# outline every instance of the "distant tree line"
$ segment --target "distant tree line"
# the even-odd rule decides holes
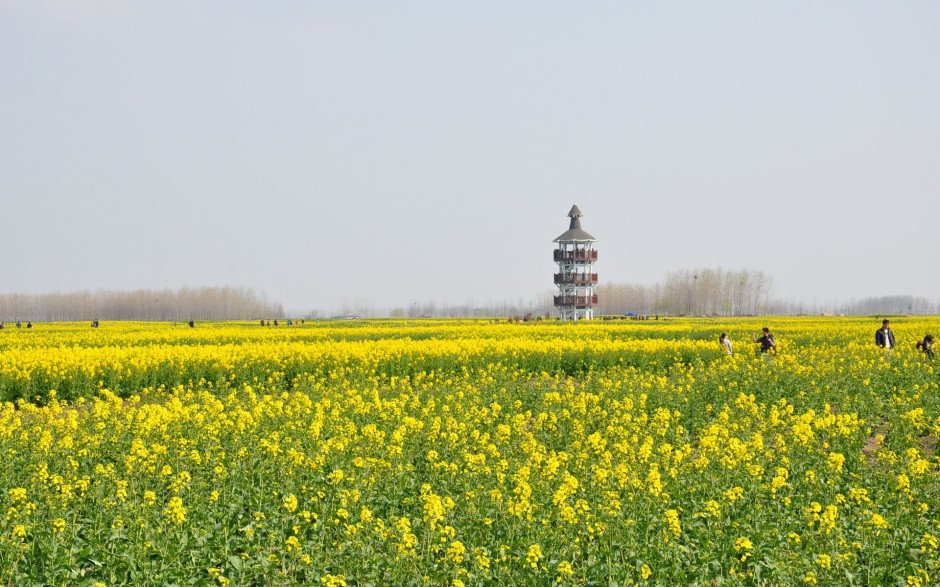
[[[513,317],[547,315],[552,311],[552,292],[547,292],[535,300],[492,301],[485,304],[480,304],[469,301],[456,304],[431,300],[415,301],[409,305],[389,308],[378,308],[367,303],[343,305],[340,310],[325,314],[331,317],[341,317],[378,318],[382,317],[399,318],[480,317]],[[317,317],[324,313],[314,310],[306,317]]]
[[[42,294],[0,294],[0,320],[7,322],[18,320],[35,322],[101,320],[183,321],[190,320],[242,320],[284,316],[281,303],[272,302],[250,289],[227,287],[205,287],[159,290],[110,291]]]
[[[772,306],[772,278],[759,271],[744,270],[734,271],[707,268],[696,270],[684,270],[670,273],[662,282],[650,285],[612,283],[601,283],[596,289],[600,304],[595,307],[595,315],[620,315],[632,312],[641,315],[700,315],[733,316],[767,314]]]
[[[818,314],[823,313],[854,315],[908,314],[940,314],[940,305],[925,298],[903,295],[874,297],[843,303],[830,302],[824,305],[774,299],[772,295],[772,278],[759,271],[728,271],[720,269],[679,270],[669,274],[662,282],[651,285],[616,283],[602,283],[595,289],[599,299],[594,315],[700,315],[717,316]],[[34,322],[100,320],[180,321],[194,320],[253,320],[286,316],[282,305],[251,289],[227,287],[205,287],[159,290],[110,291],[42,294],[0,294],[0,320],[9,323],[17,320]],[[415,301],[406,307],[378,308],[366,302],[345,305],[338,311],[323,312],[316,310],[299,313],[297,317],[315,318],[346,317],[372,318],[469,317],[557,317],[553,302],[554,290],[547,289],[533,299],[503,300],[480,304],[469,301],[459,304],[432,301]]]
[[[595,316],[636,314],[650,316],[729,316],[841,314],[850,315],[916,314],[940,314],[940,305],[925,298],[899,295],[867,298],[846,303],[837,301],[813,302],[781,300],[773,296],[773,279],[762,272],[749,270],[729,271],[720,269],[679,270],[669,274],[662,282],[651,285],[616,283],[603,283],[595,288],[600,302],[595,308]],[[547,289],[532,299],[493,301],[483,304],[468,301],[458,304],[429,300],[415,301],[408,305],[389,308],[376,307],[365,301],[343,305],[340,309],[327,312],[312,311],[305,314],[306,318],[353,317],[363,318],[516,317],[554,317],[558,314],[552,302],[557,290]]]
[[[940,306],[926,298],[903,295],[896,295],[892,296],[870,297],[844,304],[839,307],[839,313],[851,315],[898,314],[920,315],[940,313]]]
[[[623,315],[631,312],[642,315],[713,315],[728,316],[766,314],[776,307],[772,299],[772,278],[759,271],[727,271],[722,269],[679,270],[666,276],[665,281],[650,286],[637,284],[603,283],[596,288],[600,304],[595,307],[595,315]],[[552,300],[557,291],[547,289],[533,299],[493,301],[483,304],[466,301],[460,305],[430,300],[413,302],[409,305],[386,309],[374,307],[365,301],[355,304],[344,304],[341,309],[326,315],[367,318],[379,317],[406,318],[435,317],[552,317],[557,315]]]

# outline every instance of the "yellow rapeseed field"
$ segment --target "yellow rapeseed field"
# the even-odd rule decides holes
[[[144,323],[38,324],[33,330],[0,330],[0,538],[0,585],[349,585],[931,585],[940,580],[940,459],[940,381],[934,364],[913,347],[925,333],[940,331],[938,318],[894,318],[898,345],[889,356],[873,345],[877,318],[796,318],[504,323],[468,320],[326,322],[274,328],[244,323],[181,325]],[[750,336],[766,324],[777,337],[778,354],[760,357]],[[730,332],[736,354],[724,356],[718,333]]]

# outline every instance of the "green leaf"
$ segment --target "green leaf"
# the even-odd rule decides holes
[[[229,564],[237,571],[241,571],[244,566],[244,561],[240,556],[236,555],[230,555],[228,558]]]

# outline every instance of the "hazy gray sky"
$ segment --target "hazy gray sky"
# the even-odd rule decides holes
[[[340,308],[343,303],[390,307],[428,300],[453,303],[529,299],[552,288],[552,240],[566,230],[570,205],[580,205],[583,228],[599,239],[601,280],[652,284],[674,270],[708,267],[761,270],[773,277],[777,296],[810,302],[905,293],[940,300],[937,232],[940,205],[940,2],[838,1],[455,2],[0,0],[0,294],[226,285],[256,288],[293,310]]]

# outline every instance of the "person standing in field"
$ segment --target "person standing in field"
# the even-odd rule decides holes
[[[881,328],[876,331],[875,336],[875,342],[877,346],[883,349],[885,356],[890,356],[892,350],[895,346],[895,337],[893,332],[890,327],[890,322],[888,319],[884,319]]]
[[[720,336],[719,340],[726,355],[733,355],[732,343],[728,334],[723,332]]]
[[[762,330],[762,336],[758,338],[755,333],[752,338],[755,342],[760,344],[760,352],[766,357],[772,357],[772,355],[776,353],[777,348],[775,338],[770,332],[768,327],[764,327]]]
[[[930,334],[926,334],[923,339],[916,343],[916,348],[922,352],[924,356],[925,360],[932,360],[934,353],[933,349],[934,343],[934,337]]]

